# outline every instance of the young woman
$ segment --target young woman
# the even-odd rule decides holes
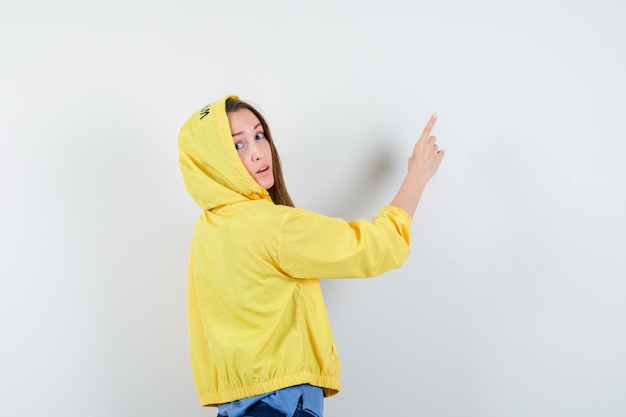
[[[436,172],[444,155],[431,134],[437,116],[430,118],[409,159],[408,173],[391,203],[382,207],[372,220],[343,221],[294,207],[284,183],[280,162],[268,125],[257,109],[235,96],[227,96],[195,112],[181,129],[179,137],[180,163],[186,189],[203,210],[196,224],[192,240],[188,279],[188,317],[192,370],[202,406],[219,406],[218,416],[323,416],[323,398],[339,392],[340,365],[320,288],[318,278],[363,277],[375,276],[402,265],[409,254],[411,220],[426,184]]]

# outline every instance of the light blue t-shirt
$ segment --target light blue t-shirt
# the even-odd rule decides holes
[[[286,388],[252,397],[245,398],[232,402],[218,405],[218,411],[221,416],[236,417],[242,417],[248,408],[259,401],[261,401],[290,417],[294,415],[300,398],[302,398],[302,408],[318,417],[323,417],[323,389],[306,384]]]

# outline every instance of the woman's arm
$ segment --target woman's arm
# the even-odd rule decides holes
[[[408,164],[408,172],[390,205],[401,208],[411,216],[413,216],[419,202],[424,189],[429,180],[434,176],[444,156],[445,152],[439,148],[436,142],[436,136],[430,135],[437,119],[437,115],[433,114],[429,120],[421,136],[416,143]]]
[[[405,262],[409,254],[411,217],[403,210],[386,204],[372,220],[358,219],[349,222],[339,218],[333,218],[301,209],[286,207],[280,226],[273,226],[269,230],[276,230],[278,234],[275,256],[273,260],[282,272],[294,278],[342,278],[373,277],[400,266]]]

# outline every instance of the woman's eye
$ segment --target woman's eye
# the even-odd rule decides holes
[[[235,146],[236,150],[239,150],[243,148],[243,144],[238,142],[239,143],[235,143]]]
[[[257,140],[261,140],[261,139],[265,138],[264,133],[260,132],[256,134],[256,138]]]

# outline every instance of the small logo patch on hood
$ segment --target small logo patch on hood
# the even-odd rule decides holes
[[[206,116],[209,114],[210,110],[210,104],[205,106],[199,111],[200,116],[200,120],[201,120]]]

